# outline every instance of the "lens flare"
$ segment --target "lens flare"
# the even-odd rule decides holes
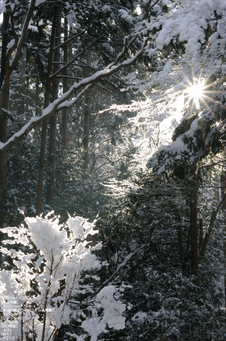
[[[205,92],[206,85],[205,87],[205,82],[199,79],[197,80],[194,79],[193,83],[190,83],[188,87],[187,86],[186,91],[189,102],[191,102],[192,108],[193,109],[200,109],[200,102],[204,102]]]
[[[204,82],[203,82],[200,81],[196,82],[191,86],[188,88],[188,94],[190,98],[195,100],[197,101],[201,99],[203,97],[204,93],[203,90],[204,92],[204,86],[205,86]]]

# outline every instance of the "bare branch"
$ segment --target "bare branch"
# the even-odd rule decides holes
[[[73,36],[69,38],[65,41],[53,48],[53,51],[61,47],[62,47],[69,42],[80,36],[85,33],[85,30],[82,31],[78,33],[79,34],[73,35]]]
[[[119,96],[115,94],[115,93],[104,86],[100,84],[96,83],[95,86],[96,86],[103,89],[104,90],[108,92],[115,97],[120,98]],[[60,76],[56,76],[56,77],[62,78],[60,79],[65,78],[72,80],[72,79],[77,80],[82,80],[82,78],[80,77],[68,76],[62,75],[58,75]],[[119,91],[120,91],[118,87],[114,84],[110,82],[107,82],[112,85]],[[60,108],[64,107],[62,106],[62,104]],[[68,105],[67,106],[68,108]]]
[[[96,39],[93,43],[92,43],[84,49],[79,53],[70,61],[66,64],[59,70],[49,77],[51,79],[57,75],[61,72],[71,64],[80,56],[85,52],[99,40],[101,38]]]

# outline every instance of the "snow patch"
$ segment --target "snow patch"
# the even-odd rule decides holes
[[[36,0],[35,4],[35,8],[36,7],[40,5],[45,2],[47,1],[45,0]]]

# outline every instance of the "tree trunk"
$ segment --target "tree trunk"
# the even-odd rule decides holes
[[[85,97],[85,102],[84,121],[84,135],[83,139],[84,155],[84,169],[88,169],[89,153],[89,138],[90,120],[90,98],[88,93]]]
[[[197,209],[197,201],[198,189],[197,182],[196,167],[194,166],[192,170],[192,174],[193,182],[192,187],[190,193],[190,221],[191,241],[191,271],[193,275],[197,276],[198,274],[198,230]]]
[[[223,245],[224,263],[224,268],[226,265],[226,228],[224,223],[223,228]],[[223,196],[226,191],[226,175],[221,175],[221,194],[222,198]],[[226,218],[226,201],[225,201],[222,206],[222,214],[225,222]],[[224,305],[226,308],[226,277],[224,274],[224,296],[225,300]]]
[[[84,121],[84,132],[83,139],[84,157],[84,169],[88,169],[89,155],[89,140],[90,122],[90,92],[87,92],[85,96],[85,102]],[[90,65],[91,65],[91,54],[89,51],[87,54],[87,64]],[[86,72],[86,76],[88,76],[87,74]]]
[[[0,88],[4,81],[6,75],[7,65],[8,64],[7,59],[7,51],[8,37],[7,32],[9,28],[9,15],[7,11],[3,13],[2,36],[2,44],[1,63],[1,67]],[[6,165],[6,151],[1,151],[0,154],[0,228],[4,227],[3,226],[4,220],[4,195],[5,187]],[[7,142],[7,120],[4,116],[4,111],[0,113],[0,142]],[[9,102],[9,88],[8,86],[1,108],[8,110]],[[0,232],[0,243],[2,240],[2,235]]]
[[[38,184],[37,195],[37,199],[36,214],[39,215],[42,213],[42,209],[43,189],[44,174],[45,162],[46,143],[47,135],[47,120],[45,120],[42,125],[41,146],[40,150],[39,171]],[[55,31],[55,26],[56,20],[55,16],[53,19],[52,30],[51,41],[49,57],[48,64],[48,72],[46,85],[45,100],[45,108],[49,105],[50,101],[50,94],[51,82],[49,76],[50,78],[52,68],[53,50]]]
[[[40,215],[42,212],[42,208],[43,188],[44,175],[45,157],[46,144],[47,130],[47,121],[46,119],[43,123],[42,127],[41,144],[40,152],[39,169],[38,185],[37,194],[37,198],[36,215]]]
[[[18,68],[20,79],[20,84],[18,88],[18,95],[17,99],[18,103],[17,108],[17,115],[21,116],[22,115],[24,114],[25,108],[25,97],[27,92],[26,81],[26,73],[27,53],[27,47],[23,45],[22,52],[23,53],[19,63]],[[22,23],[23,22],[24,24],[25,19],[25,15],[23,15]]]
[[[47,203],[51,205],[54,203],[55,185],[55,163],[56,141],[56,129],[57,117],[55,112],[50,118],[49,141],[48,169],[47,197]],[[55,47],[60,44],[61,28],[61,10],[58,6],[55,11],[54,18],[56,23],[55,30],[55,37],[54,41]],[[60,64],[59,66],[60,60],[60,48],[56,48],[54,52],[53,59],[54,64],[53,65],[53,75],[59,70]],[[52,102],[58,98],[58,92],[59,78],[54,77],[52,83]]]
[[[186,265],[184,261],[183,243],[183,238],[182,223],[181,216],[179,211],[176,207],[175,210],[175,215],[178,222],[178,238],[179,250],[180,260],[183,272],[185,273],[186,269]]]
[[[68,118],[68,108],[64,108],[62,114],[62,133],[61,131],[62,137],[62,145],[65,147],[67,147],[68,139],[68,130],[67,126]],[[63,79],[63,90],[64,94],[67,90],[68,92],[68,68],[65,68],[63,73],[65,77]],[[65,22],[64,29],[65,27],[64,34],[64,42],[66,42],[68,38],[68,23],[66,17],[65,18]],[[68,44],[65,44],[64,47],[64,57],[63,59],[64,63],[68,63]]]
[[[4,219],[3,220],[4,214],[4,195],[5,185],[6,165],[6,151],[0,151],[0,228],[2,228],[3,227]],[[1,117],[0,118],[0,142],[4,142],[3,143],[7,141],[7,120]],[[2,239],[2,235],[0,232],[0,242]]]

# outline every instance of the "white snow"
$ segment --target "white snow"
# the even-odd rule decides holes
[[[181,136],[179,137],[174,141],[172,143],[169,148],[169,151],[174,153],[177,154],[181,153],[188,150],[187,149],[187,148],[183,141]]]
[[[92,316],[88,319],[85,320],[82,324],[82,328],[86,331],[91,335],[91,340],[96,341],[99,334],[103,332],[107,332],[106,325],[117,330],[123,329],[125,326],[125,317],[122,315],[126,309],[126,305],[121,302],[114,297],[117,292],[117,288],[113,285],[109,285],[101,290],[97,295],[97,304],[99,304],[99,308],[104,308],[104,315],[100,317],[94,309],[92,311]]]
[[[30,253],[3,248],[2,251],[11,256],[13,260],[15,270],[8,271],[3,269],[0,273],[0,303],[3,308],[3,312],[6,319],[2,324],[3,328],[8,322],[7,317],[12,318],[13,304],[9,305],[5,304],[5,298],[14,295],[17,302],[24,304],[24,333],[32,328],[29,321],[34,320],[35,331],[37,335],[37,340],[41,340],[43,329],[43,324],[38,317],[38,311],[47,311],[46,322],[45,339],[52,340],[55,328],[59,329],[62,323],[67,324],[70,320],[70,316],[82,316],[81,326],[84,330],[85,335],[89,334],[92,341],[96,341],[99,334],[107,331],[106,326],[119,330],[124,328],[125,320],[123,314],[126,308],[125,304],[120,301],[120,292],[116,286],[109,284],[102,288],[95,297],[90,299],[88,306],[89,314],[85,315],[79,307],[81,302],[67,303],[71,296],[80,292],[86,293],[93,292],[91,285],[83,285],[81,275],[87,270],[93,270],[101,266],[95,255],[90,251],[101,249],[101,243],[90,248],[85,236],[98,232],[93,230],[94,224],[81,217],[70,217],[65,224],[59,225],[59,217],[54,216],[52,211],[45,217],[25,218],[27,227],[22,225],[19,229],[15,226],[2,229],[12,238],[3,242],[9,244],[22,243],[31,249]],[[17,313],[13,320],[18,322],[19,327],[14,331],[14,338],[21,327],[20,323],[22,310],[18,304]],[[37,285],[38,290],[36,294],[27,296],[27,292],[31,292],[31,284],[34,280]],[[29,309],[29,304],[35,304],[38,308],[34,311]],[[65,282],[64,289],[60,289],[62,280]],[[100,279],[92,273],[91,278]],[[88,272],[86,278],[91,276]]]
[[[136,322],[137,320],[138,322],[138,320],[143,322],[144,319],[147,319],[148,316],[147,313],[140,311],[136,313],[132,318],[132,320]]]
[[[36,7],[47,1],[48,0],[36,0],[35,4],[35,8]]]
[[[102,8],[102,11],[103,13],[111,11],[111,9],[109,5],[105,4]]]
[[[120,16],[125,20],[129,22],[130,23],[131,23],[135,20],[134,19],[133,17],[129,15],[127,11],[123,9],[119,9]]]
[[[15,39],[11,39],[7,46],[7,50],[8,50],[13,47],[13,46],[15,43]]]

